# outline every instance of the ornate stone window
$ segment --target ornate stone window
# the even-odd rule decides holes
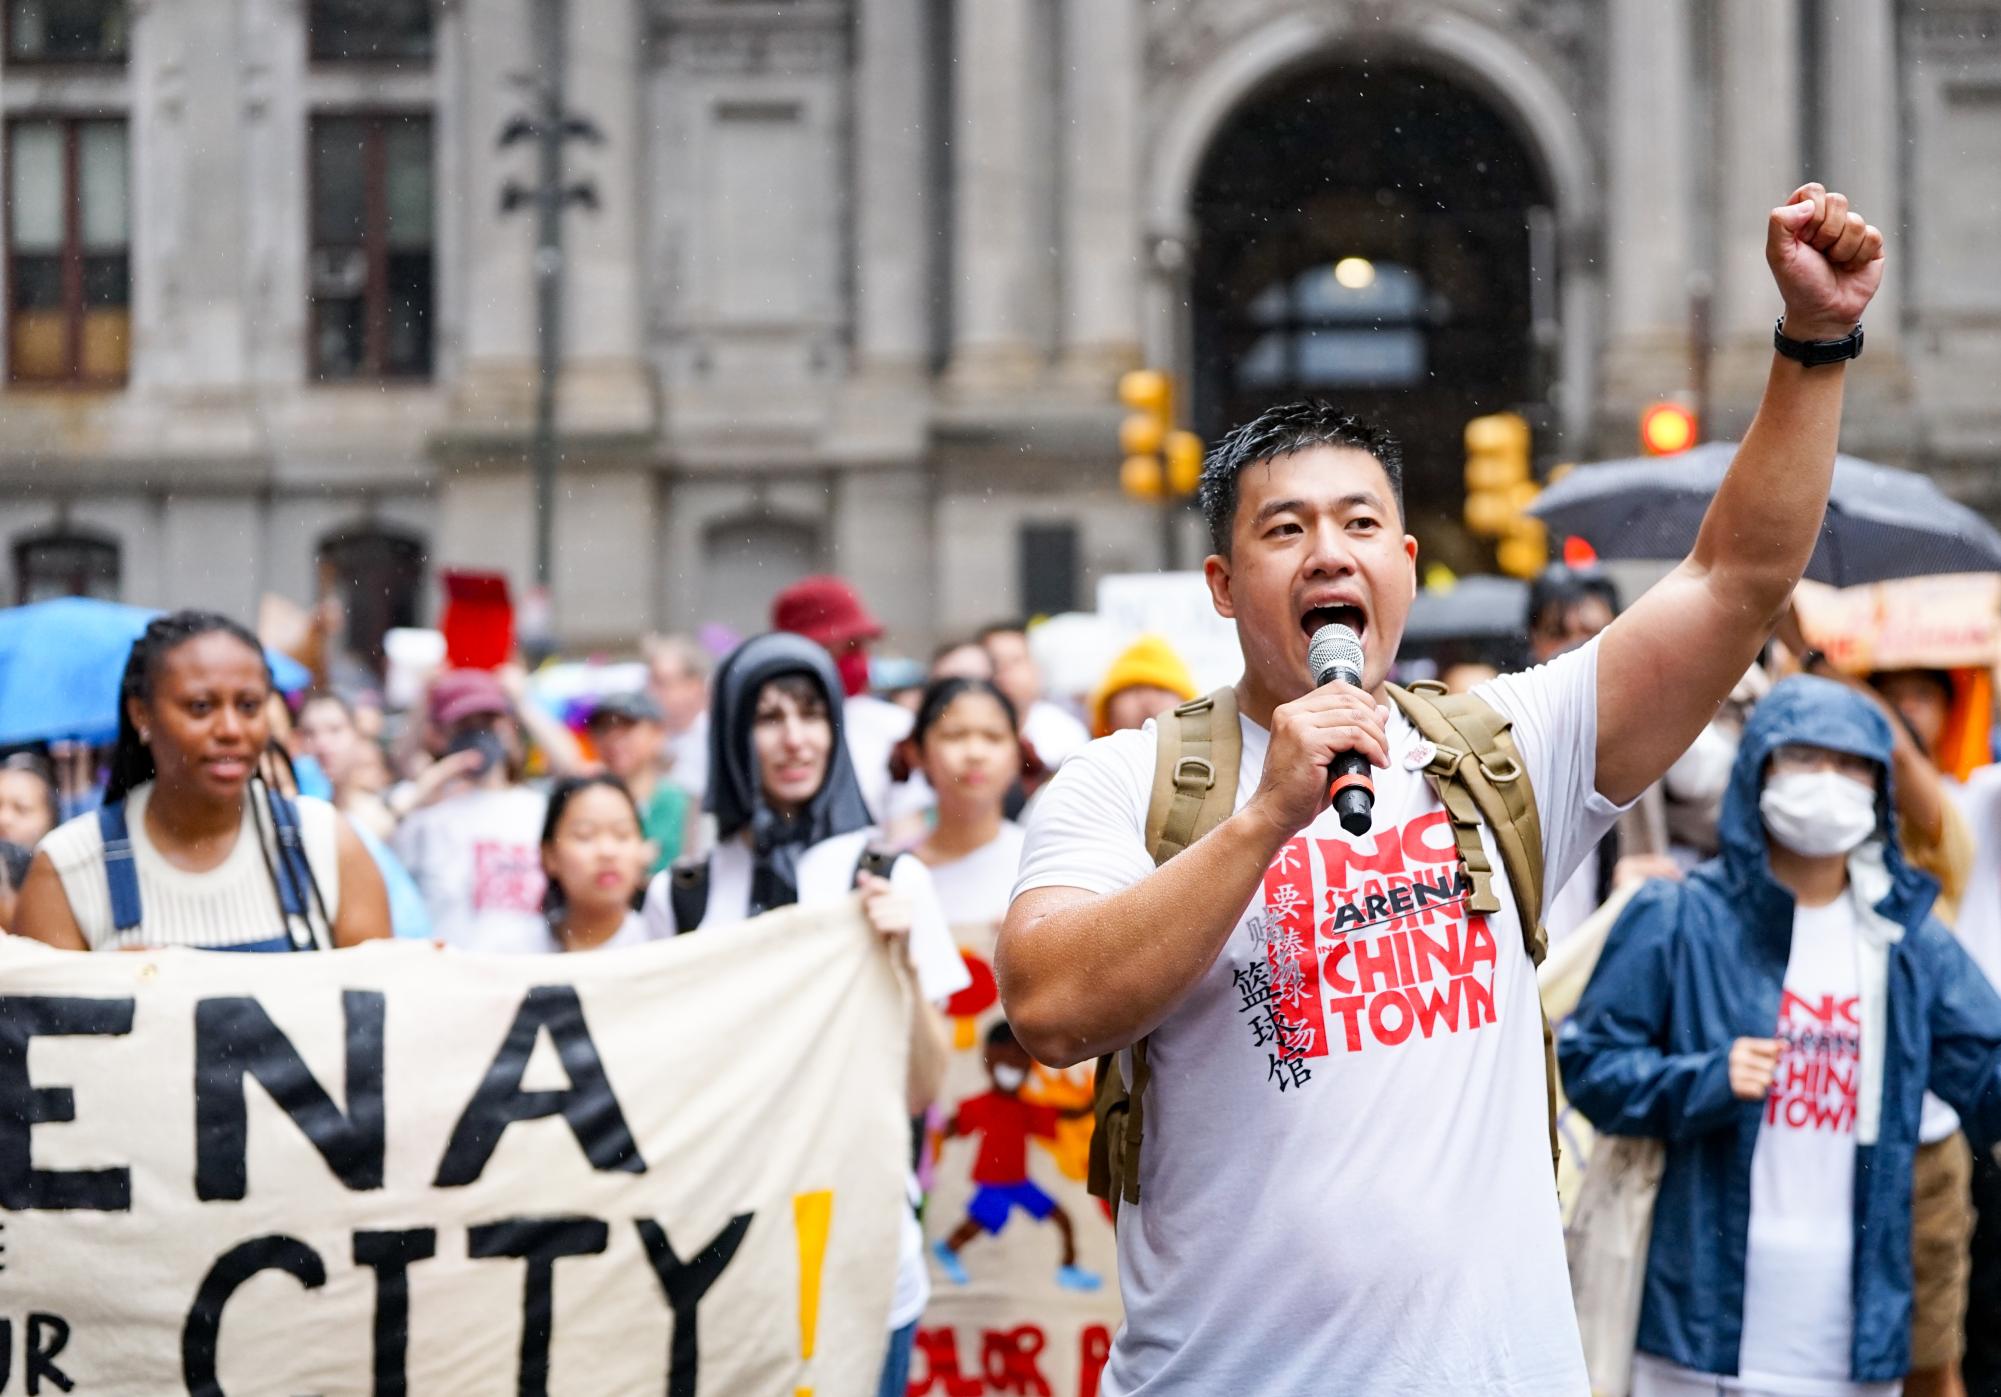
[[[432,125],[428,117],[403,114],[344,115],[315,116],[311,129],[311,372],[321,380],[428,377],[432,369],[435,259]]]
[[[7,127],[6,247],[8,260],[8,373],[15,383],[117,384],[124,381],[128,368],[130,323],[129,170],[126,123],[121,119],[32,117],[15,120]]]
[[[121,583],[121,558],[119,545],[110,537],[90,531],[60,528],[24,537],[14,544],[15,602],[21,604],[69,596],[81,596],[107,600],[118,600]]]
[[[310,57],[315,63],[352,61],[429,64],[434,54],[434,38],[431,0],[311,0],[309,15]]]
[[[5,12],[7,60],[12,63],[123,63],[127,56],[127,9],[125,0],[7,0]]]

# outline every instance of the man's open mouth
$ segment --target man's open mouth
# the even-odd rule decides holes
[[[1349,627],[1359,638],[1364,632],[1367,624],[1365,615],[1359,607],[1348,604],[1332,604],[1311,607],[1301,616],[1301,626],[1309,638],[1324,626],[1337,624]]]

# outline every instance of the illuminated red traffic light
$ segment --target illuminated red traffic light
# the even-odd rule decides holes
[[[1643,450],[1649,456],[1666,456],[1686,451],[1696,444],[1698,434],[1696,417],[1692,410],[1682,404],[1670,401],[1662,401],[1651,405],[1642,413],[1640,421],[1640,437]]]

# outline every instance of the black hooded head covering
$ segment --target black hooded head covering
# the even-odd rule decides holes
[[[710,731],[710,773],[704,807],[717,817],[717,838],[726,839],[749,827],[753,854],[750,916],[797,902],[796,861],[806,849],[827,839],[872,825],[844,740],[841,681],[825,649],[793,633],[770,633],[746,641],[724,659],[715,676]],[[825,700],[832,738],[826,774],[818,791],[795,815],[781,817],[765,800],[753,739],[757,696],[767,682],[790,674],[810,678]]]

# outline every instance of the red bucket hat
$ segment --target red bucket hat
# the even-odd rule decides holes
[[[833,651],[853,640],[877,638],[883,634],[883,625],[870,613],[848,581],[835,576],[807,577],[781,591],[773,601],[772,622],[774,629],[799,634]]]

